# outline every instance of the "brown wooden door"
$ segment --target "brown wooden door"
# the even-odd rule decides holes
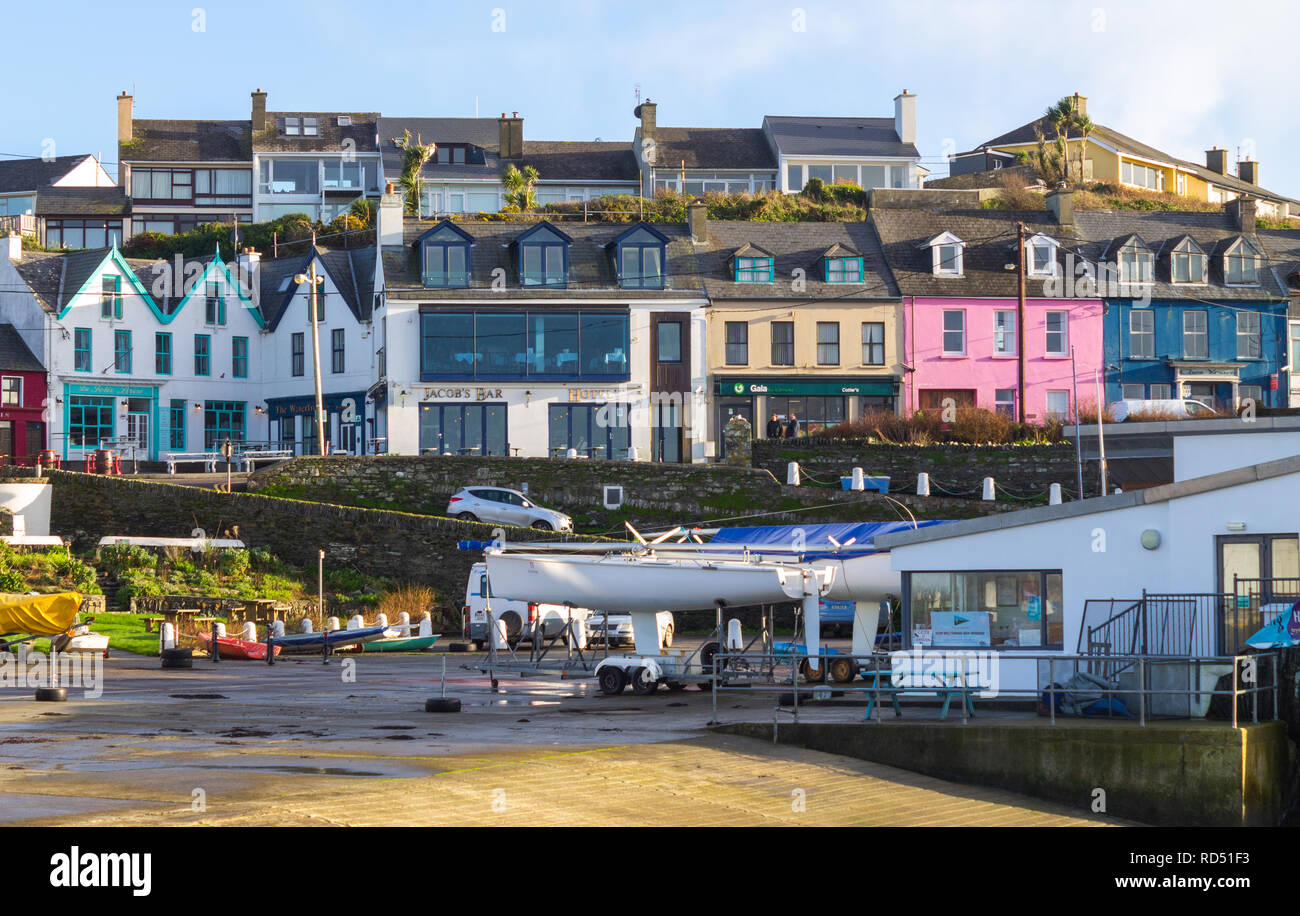
[[[689,456],[683,454],[683,427],[687,405],[690,401],[690,374],[691,356],[689,316],[681,313],[655,312],[651,314],[651,412],[652,457],[656,460],[675,462],[689,460]]]

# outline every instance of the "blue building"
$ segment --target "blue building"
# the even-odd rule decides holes
[[[1287,407],[1288,290],[1273,266],[1266,240],[1256,233],[1253,201],[1236,200],[1222,212],[1081,211],[1075,214],[1080,254],[1095,266],[1104,307],[1105,396],[1108,402],[1123,399],[1193,398],[1222,409],[1235,409],[1247,398],[1264,407]]]

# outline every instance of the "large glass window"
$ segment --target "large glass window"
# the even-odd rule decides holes
[[[462,313],[440,312],[423,314],[421,323],[422,333],[421,368],[423,374],[435,376],[473,378],[475,369],[474,332],[474,313]]]
[[[70,448],[81,449],[90,449],[97,448],[102,440],[112,439],[114,435],[114,398],[73,395],[68,398],[69,414],[69,424],[68,443]]]
[[[421,404],[419,418],[420,454],[459,454],[504,456],[509,454],[507,427],[507,409],[505,403],[479,403]]]
[[[578,313],[542,313],[534,312],[529,315],[529,333],[530,355],[529,375],[554,375],[561,376],[577,374],[578,366],[579,338]]]
[[[735,257],[734,262],[734,278],[736,282],[758,282],[769,283],[774,281],[774,259],[770,257]]]
[[[1257,312],[1243,311],[1237,311],[1236,319],[1237,359],[1262,359],[1261,315]]]
[[[768,396],[769,411],[777,414],[779,420],[786,422],[792,419],[797,419],[799,423],[799,431],[804,434],[812,434],[842,422],[846,417],[846,398],[842,396]]]
[[[261,163],[260,183],[262,192],[273,194],[288,194],[312,195],[320,193],[320,161],[316,159],[263,159]]]
[[[622,459],[626,457],[630,439],[628,405],[623,403],[596,404],[551,404],[548,408],[548,438],[550,453],[553,457],[563,457],[569,448],[577,450],[578,454],[590,458],[603,458]]]
[[[522,376],[527,374],[527,324],[525,313],[494,313],[482,312],[475,316],[474,330],[475,340],[473,373],[478,376]]]
[[[211,353],[210,349],[211,339],[209,335],[197,334],[194,338],[194,372],[196,376],[210,376],[210,361]]]
[[[169,406],[169,448],[174,451],[184,451],[186,447],[186,410],[187,402],[183,400],[172,399]]]
[[[427,378],[457,378],[568,377],[619,378],[628,374],[629,320],[627,314],[595,312],[557,312],[505,313],[483,312],[426,312],[421,319],[421,374]]]
[[[248,378],[248,337],[232,337],[232,378]]]
[[[204,408],[204,447],[208,452],[217,449],[223,441],[243,442],[245,437],[245,402],[205,401]]]
[[[626,376],[629,371],[629,320],[627,315],[612,313],[583,313],[580,317],[580,341],[582,372],[583,376],[600,377],[615,377]]]
[[[771,325],[771,363],[775,366],[794,366],[794,322],[774,321]]]
[[[291,334],[291,376],[300,377],[305,375],[305,335],[302,331]]]
[[[748,323],[744,321],[730,321],[725,323],[725,361],[727,365],[747,365],[749,361],[748,344]]]
[[[74,333],[74,370],[78,372],[92,372],[91,360],[92,354],[92,342],[91,329],[85,328],[75,328]]]
[[[1129,311],[1129,337],[1130,357],[1134,359],[1153,359],[1155,355],[1155,344],[1154,313],[1149,310],[1136,310]]]
[[[911,572],[904,576],[912,644],[940,648],[995,647],[1007,649],[1061,648],[1063,644],[1062,577],[1060,571],[1013,571]]]
[[[201,206],[251,206],[252,174],[249,169],[197,169],[194,173],[194,204]]]

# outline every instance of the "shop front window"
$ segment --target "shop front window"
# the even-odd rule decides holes
[[[910,635],[914,646],[941,648],[990,647],[1008,649],[1063,648],[1062,576],[1059,571],[1004,571],[914,572],[906,574],[905,590],[910,621]]]

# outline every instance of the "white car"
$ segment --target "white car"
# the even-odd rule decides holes
[[[478,521],[552,531],[573,532],[572,519],[566,514],[539,506],[522,493],[511,489],[475,486],[462,489],[451,497],[447,509],[447,515],[467,521]]]
[[[610,645],[634,645],[634,633],[631,614],[610,614],[608,618],[608,640]],[[604,645],[607,615],[597,613],[587,618],[586,625],[588,645]],[[673,613],[669,611],[660,611],[656,615],[661,644],[665,649],[672,646],[675,628]]]

